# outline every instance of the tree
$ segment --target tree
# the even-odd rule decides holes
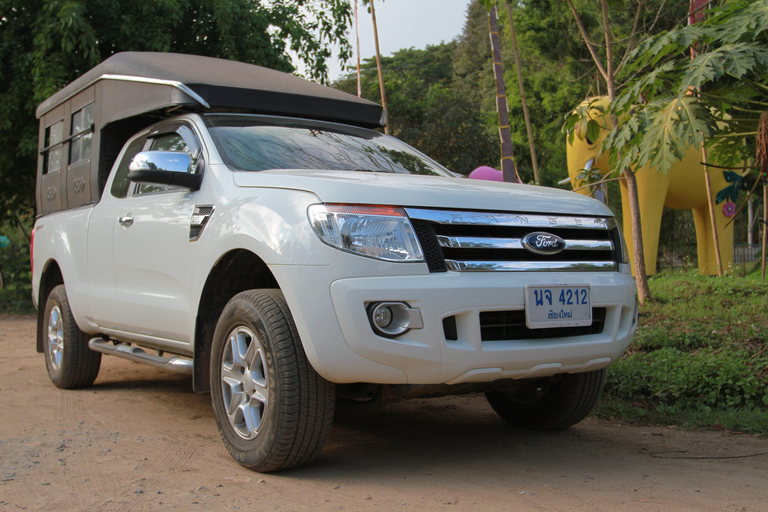
[[[326,60],[331,56],[328,46],[341,44],[340,57],[345,60],[352,54],[345,34],[351,18],[351,7],[348,0],[287,0],[279,2],[262,2],[251,0],[149,0],[130,2],[115,0],[0,0],[0,116],[0,221],[11,212],[31,212],[34,201],[34,183],[38,128],[34,113],[39,103],[78,76],[116,52],[133,50],[189,53],[238,60],[290,72],[295,71],[288,51],[294,52],[305,65],[308,77],[324,81],[327,76]]]
[[[520,54],[517,42],[517,37],[514,23],[513,6],[510,0],[507,0],[506,5],[507,9],[508,21],[510,28],[510,35],[513,47],[513,53],[515,60],[515,65],[517,73],[520,98],[523,110],[523,115],[526,127],[531,155],[531,160],[535,182],[539,184],[540,180],[538,171],[538,167],[532,128],[528,111],[520,59]]]
[[[613,130],[606,141],[606,148],[624,147],[619,164],[643,165],[650,163],[666,171],[688,146],[702,146],[704,164],[708,167],[742,170],[744,161],[751,162],[764,176],[768,175],[768,39],[768,0],[742,0],[711,8],[703,21],[693,25],[679,27],[645,41],[629,56],[634,60],[627,68],[638,76],[617,100],[614,109],[617,114],[626,117],[627,121]],[[687,57],[684,52],[691,48],[695,49],[694,58]],[[719,194],[718,202],[725,199]]]
[[[614,112],[628,119],[609,135],[606,148],[625,147],[617,161],[618,165],[644,165],[648,163],[666,171],[685,148],[705,143],[711,156],[723,166],[740,167],[744,161],[754,162],[758,153],[757,135],[761,117],[768,107],[768,0],[740,0],[713,9],[710,17],[696,25],[678,27],[646,40],[630,54],[631,62],[626,69],[634,76],[615,103]],[[698,50],[694,59],[684,52],[693,46]]]
[[[607,88],[607,95],[611,104],[617,99],[617,78],[627,61],[627,57],[635,42],[642,35],[644,2],[633,4],[631,0],[627,4],[634,7],[635,15],[631,30],[625,36],[623,56],[612,27],[612,19],[609,11],[608,0],[599,0],[600,10],[598,21],[602,33],[601,37],[604,43],[601,47],[594,43],[595,38],[588,30],[573,0],[566,0],[576,22],[585,44],[595,65]],[[632,229],[632,240],[634,271],[640,303],[645,302],[650,296],[645,264],[639,202],[635,172],[632,166],[622,165],[614,167],[624,180],[627,188]],[[578,114],[569,118],[567,126],[572,129],[580,122],[582,129],[573,131],[577,136],[585,137],[591,127],[588,117]],[[613,129],[618,126],[618,118],[611,110],[610,116]],[[656,15],[651,23],[655,24],[660,15]],[[658,14],[662,12],[660,7]],[[590,111],[588,106],[586,112]]]

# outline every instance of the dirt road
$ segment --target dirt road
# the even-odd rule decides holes
[[[380,415],[345,409],[338,412],[330,439],[320,459],[308,467],[265,476],[239,467],[222,446],[212,415],[209,396],[193,394],[190,378],[106,356],[94,388],[76,391],[58,390],[48,380],[43,357],[34,351],[34,320],[2,317],[0,327],[0,510],[62,511],[223,510],[284,511],[306,510],[389,511],[597,511],[687,511],[768,511],[768,454],[768,440],[742,435],[712,432],[692,433],[653,427],[634,427],[590,419],[564,432],[534,433],[511,429],[497,418],[481,396],[412,401],[387,408]]]

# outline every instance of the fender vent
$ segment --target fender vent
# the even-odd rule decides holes
[[[208,222],[214,210],[214,206],[196,206],[190,221],[190,241],[195,241],[199,239],[205,226]]]

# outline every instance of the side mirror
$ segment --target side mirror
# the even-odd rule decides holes
[[[183,187],[192,190],[199,190],[202,183],[203,176],[199,174],[189,174],[192,167],[190,155],[185,152],[159,151],[146,151],[136,154],[129,166],[129,179],[134,182]]]

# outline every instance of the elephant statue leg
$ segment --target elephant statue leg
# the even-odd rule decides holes
[[[692,210],[696,229],[698,265],[700,274],[718,275],[717,259],[714,248],[715,247],[710,214],[708,206],[702,206]],[[724,273],[732,272],[733,260],[733,224],[724,227],[730,219],[722,213],[722,205],[715,205],[715,215],[720,253]]]
[[[638,197],[641,214],[641,224],[646,270],[647,275],[655,275],[657,268],[657,256],[662,214],[666,197],[670,182],[669,178],[662,173],[658,173],[644,168],[641,172],[636,172],[636,178],[638,190]],[[624,233],[628,248],[634,275],[634,243],[631,225],[631,217],[629,207],[628,192],[626,182],[622,180],[621,185],[623,224]]]

